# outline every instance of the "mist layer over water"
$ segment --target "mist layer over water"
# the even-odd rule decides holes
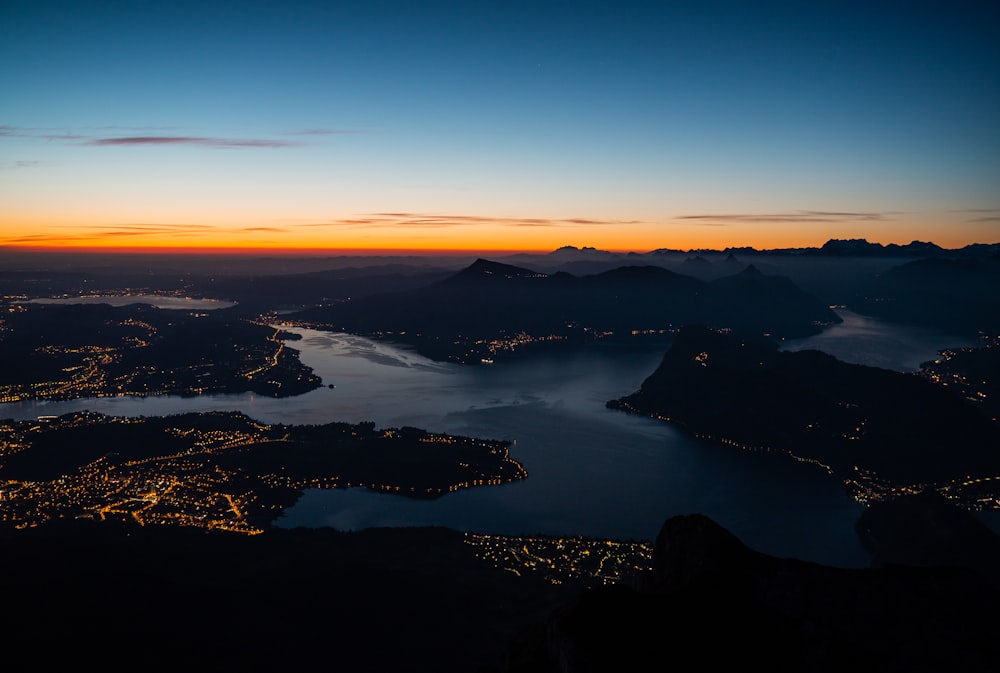
[[[942,349],[971,346],[976,344],[966,337],[945,334],[931,330],[895,324],[861,315],[845,309],[837,309],[837,314],[844,320],[840,324],[831,326],[818,335],[786,341],[782,349],[792,351],[814,349],[828,353],[843,361],[905,372],[919,371],[923,362],[934,360]]]

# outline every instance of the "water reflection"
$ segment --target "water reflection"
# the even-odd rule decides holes
[[[936,358],[940,350],[947,348],[972,346],[976,343],[967,337],[945,334],[940,332],[892,323],[864,316],[845,309],[838,309],[837,312],[844,322],[828,328],[818,335],[787,341],[783,346],[784,350],[795,351],[809,349],[819,350],[830,354],[844,361],[904,372],[918,371],[922,363]]]
[[[359,528],[378,525],[444,525],[465,530],[514,534],[549,533],[652,539],[667,516],[700,512],[712,517],[750,544],[769,553],[848,566],[868,564],[852,529],[861,508],[820,470],[789,461],[734,452],[726,448],[699,444],[670,425],[605,409],[605,401],[633,392],[658,365],[662,351],[596,347],[488,367],[463,366],[431,362],[411,350],[348,335],[296,329],[303,339],[289,343],[332,389],[324,387],[295,398],[275,399],[248,394],[193,397],[112,398],[3,405],[0,415],[21,418],[86,409],[117,415],[163,415],[190,411],[239,410],[269,423],[375,422],[379,427],[418,426],[432,431],[517,441],[512,451],[529,472],[529,478],[516,484],[467,490],[428,502],[358,490],[309,491],[278,524]]]

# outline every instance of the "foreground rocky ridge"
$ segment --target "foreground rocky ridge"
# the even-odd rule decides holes
[[[892,562],[877,568],[848,570],[769,556],[751,549],[708,518],[698,514],[667,519],[656,541],[653,570],[619,585],[600,587],[571,580],[558,585],[530,573],[519,576],[482,561],[461,533],[441,528],[377,529],[348,534],[324,529],[273,530],[254,538],[176,528],[126,526],[70,521],[23,531],[0,530],[0,570],[8,580],[0,625],[6,642],[5,663],[14,667],[54,668],[88,664],[110,670],[165,669],[285,670],[320,666],[342,670],[525,673],[671,669],[692,660],[705,669],[766,667],[770,671],[993,671],[1000,656],[999,584],[988,569],[997,567],[998,537],[934,493],[884,504],[858,523],[877,559]]]
[[[1000,643],[996,642],[998,585],[973,568],[956,565],[913,566],[893,565],[859,570],[835,568],[789,559],[779,559],[752,550],[707,517],[694,515],[667,519],[657,539],[652,573],[642,585],[590,588],[551,614],[546,623],[523,632],[511,644],[506,673],[575,673],[618,670],[667,670],[684,660],[713,671],[732,666],[748,669],[761,666],[772,671],[995,671],[1000,657]],[[881,514],[880,526],[898,533],[889,555],[902,559],[906,547],[936,545],[944,531],[964,551],[998,542],[994,534],[981,530],[929,529],[923,541],[912,523],[940,516],[950,505],[934,496]],[[989,564],[986,556],[973,556],[977,564]],[[966,518],[969,514],[956,510],[950,517]]]

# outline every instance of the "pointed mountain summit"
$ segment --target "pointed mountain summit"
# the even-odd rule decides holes
[[[732,289],[751,287],[762,287],[788,289],[794,286],[788,278],[783,276],[771,276],[763,274],[754,264],[748,264],[741,271],[725,276],[714,281],[715,285]]]
[[[439,283],[448,285],[472,282],[491,281],[501,279],[526,278],[543,278],[547,275],[525,268],[501,263],[485,259],[479,258],[469,266]]]

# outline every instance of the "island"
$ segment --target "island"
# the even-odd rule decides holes
[[[19,528],[33,527],[60,519],[126,520],[140,525],[163,524],[257,534],[268,528],[284,509],[295,502],[305,488],[362,488],[424,500],[462,489],[513,482],[527,477],[527,471],[509,454],[509,442],[433,433],[411,427],[376,429],[374,423],[307,425],[264,424],[237,412],[190,413],[173,416],[142,418],[114,417],[83,411],[31,421],[0,421],[0,523]]]
[[[855,499],[867,503],[934,488],[969,509],[1000,509],[1000,430],[968,400],[921,376],[845,363],[818,351],[783,352],[766,342],[696,326],[681,329],[656,371],[631,395],[607,403],[609,407],[671,421],[702,439],[750,451],[779,452],[816,465],[845,483]]]

